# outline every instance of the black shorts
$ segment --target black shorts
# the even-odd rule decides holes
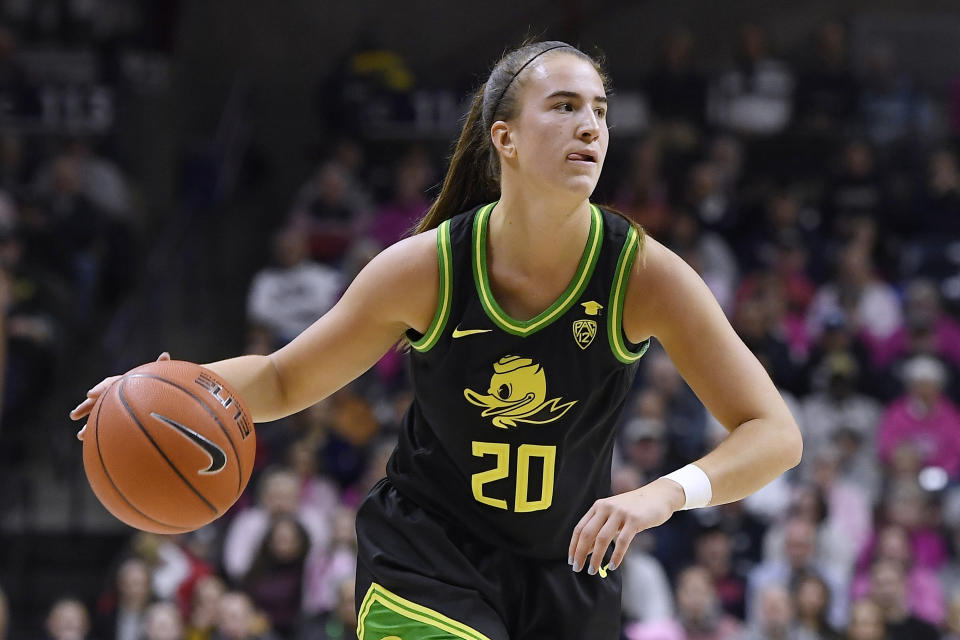
[[[381,640],[386,637],[408,640],[459,638],[469,640],[619,640],[621,611],[621,582],[619,572],[606,571],[590,577],[585,570],[575,574],[564,557],[553,561],[528,558],[473,538],[465,528],[432,516],[401,494],[384,478],[371,491],[357,513],[358,556],[356,597],[359,640]]]

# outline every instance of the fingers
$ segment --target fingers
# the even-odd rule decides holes
[[[163,351],[157,359],[157,361],[166,361],[171,360],[171,357],[168,351]]]
[[[614,551],[611,557],[609,566],[610,570],[617,569],[622,562],[627,552],[632,541],[638,532],[637,527],[633,525],[629,518],[621,528],[619,533],[616,539]]]
[[[605,509],[599,507],[594,510],[593,516],[586,522],[581,531],[573,554],[574,563],[573,564],[574,571],[579,571],[586,566],[586,559],[593,549],[596,539],[607,520],[609,512]]]
[[[591,559],[588,574],[595,575],[602,565],[605,553],[611,542],[621,529],[624,520],[616,514],[611,514],[601,528],[594,543],[591,554]]]
[[[573,532],[568,550],[568,564],[573,565],[576,572],[583,566],[582,562],[578,564],[573,560],[579,543],[580,538],[586,525],[596,512],[596,502],[584,515],[575,527]]]
[[[89,414],[95,402],[92,398],[88,398],[84,400],[75,408],[69,413],[69,417],[73,420],[78,420],[82,419]]]
[[[77,434],[77,439],[81,441],[83,441],[87,425],[85,424],[80,430]]]
[[[89,414],[97,400],[108,387],[122,376],[112,376],[105,379],[86,392],[87,398],[85,399],[69,413],[69,417],[73,420],[81,420]]]

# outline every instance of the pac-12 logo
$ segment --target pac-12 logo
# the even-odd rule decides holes
[[[563,402],[562,398],[547,399],[546,378],[543,368],[531,359],[518,356],[509,355],[503,357],[493,365],[494,372],[491,378],[487,393],[483,394],[468,388],[464,390],[464,396],[472,404],[483,408],[482,417],[491,417],[493,425],[500,428],[516,427],[519,423],[544,424],[559,420],[577,401]]]

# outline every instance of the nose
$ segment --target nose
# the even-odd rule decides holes
[[[598,118],[592,109],[585,109],[586,113],[585,117],[581,119],[580,125],[578,129],[578,137],[587,142],[591,142],[599,136],[600,130],[600,123]]]

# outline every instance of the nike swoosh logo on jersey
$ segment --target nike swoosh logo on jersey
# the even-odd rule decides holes
[[[452,338],[458,338],[471,335],[484,333],[491,332],[493,329],[479,329],[461,330],[458,326],[452,333]]]
[[[210,463],[208,468],[199,470],[199,473],[205,475],[218,473],[225,467],[226,461],[226,456],[223,450],[208,439],[191,429],[163,415],[152,411],[151,416],[163,423],[175,429],[190,440],[210,456]]]
[[[598,569],[598,572],[601,578],[606,578],[607,576],[607,570],[611,564],[607,563],[609,564],[602,566]]]

